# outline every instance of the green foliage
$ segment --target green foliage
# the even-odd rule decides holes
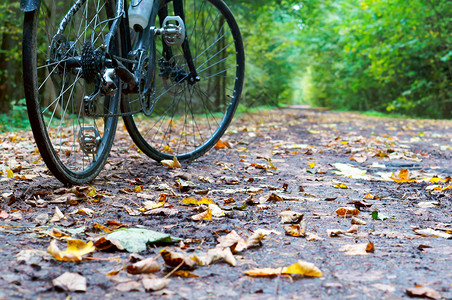
[[[8,114],[0,114],[0,133],[8,131],[15,131],[24,129],[28,129],[30,128],[25,101],[25,99],[20,99],[22,100],[12,102],[12,106]]]
[[[251,107],[262,105],[271,105],[275,106],[290,103],[294,95],[293,81],[299,71],[299,62],[298,57],[300,49],[294,46],[299,32],[297,11],[292,8],[299,1],[225,1],[231,6],[240,26],[245,44],[246,58],[246,76],[245,93],[242,104]]]
[[[305,45],[302,52],[306,72],[303,77],[305,99],[317,105],[358,110],[376,110],[443,118],[452,118],[452,108],[451,27],[452,6],[448,0],[418,0],[408,1],[396,0],[392,1],[376,0],[349,0],[329,1],[325,0],[308,3],[303,11],[306,22],[301,39]]]

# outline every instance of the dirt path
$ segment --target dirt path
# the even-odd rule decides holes
[[[233,299],[398,299],[413,293],[439,299],[452,299],[452,200],[452,121],[411,120],[376,118],[350,114],[294,108],[238,116],[224,139],[231,147],[215,149],[196,161],[171,170],[146,158],[134,147],[123,128],[119,129],[110,161],[97,180],[86,188],[65,188],[48,173],[40,160],[30,133],[12,133],[0,135],[0,231],[0,299],[74,298],[137,298],[166,296],[172,299],[228,298]],[[151,243],[136,257],[112,247],[105,251],[97,250],[84,255],[81,262],[58,261],[45,251],[55,238],[62,250],[66,239],[97,240],[107,231],[118,227],[148,229],[169,234],[182,240],[166,245]],[[224,259],[206,266],[197,266],[186,272],[180,271],[192,263],[182,260],[194,255],[201,257],[210,251],[209,260],[217,244]],[[133,261],[154,257],[162,269],[150,275],[126,273]],[[298,261],[313,263],[321,272],[321,277],[302,276],[282,270]],[[79,273],[86,281],[86,287],[72,283],[76,276],[54,280],[65,272]],[[163,260],[161,249],[183,253],[184,259]],[[265,275],[266,270],[257,270],[258,277],[244,274],[250,269],[273,268],[273,276]],[[293,224],[283,224],[280,213],[288,210]],[[358,219],[338,215],[340,207],[350,207],[347,211]],[[52,220],[57,206],[63,215]],[[292,235],[284,234],[288,229],[296,231]],[[152,292],[146,290],[163,288]]]

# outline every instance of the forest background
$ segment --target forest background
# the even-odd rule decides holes
[[[257,0],[249,1],[227,0],[240,25],[244,39],[247,57],[246,91],[240,109],[303,103],[335,109],[385,112],[433,118],[452,118],[452,3],[447,0],[321,0],[304,2],[293,0]],[[0,131],[26,128],[28,124],[22,86],[21,61],[21,40],[23,15],[19,8],[19,0],[0,3]],[[42,0],[43,3],[58,0]]]

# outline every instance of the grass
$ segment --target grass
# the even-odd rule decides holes
[[[4,113],[0,114],[0,133],[7,132],[13,132],[21,130],[25,130],[30,129],[30,124],[28,119],[27,108],[26,109],[25,99],[20,99],[22,100],[13,101],[12,106],[8,114]]]

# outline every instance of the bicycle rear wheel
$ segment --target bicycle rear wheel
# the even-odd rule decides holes
[[[183,46],[167,46],[162,36],[155,36],[155,55],[151,56],[150,67],[154,66],[154,77],[152,93],[147,98],[147,105],[152,114],[138,114],[124,118],[125,124],[136,145],[148,156],[158,161],[176,156],[181,160],[190,160],[198,158],[214,146],[226,130],[232,119],[238,104],[243,86],[245,61],[243,45],[239,28],[230,10],[224,2],[219,0],[183,0],[186,34],[185,43],[188,43],[192,56],[192,61],[200,78],[195,82],[189,80],[190,72]],[[123,101],[124,111],[134,111],[140,109],[140,101],[132,97],[127,101]],[[170,1],[166,6],[160,9],[159,16],[174,16],[178,15]],[[165,20],[159,20],[161,24]]]
[[[83,97],[95,92],[98,88],[105,58],[110,54],[119,54],[119,35],[115,35],[106,50],[106,36],[115,17],[116,7],[113,1],[96,0],[60,1],[51,1],[49,6],[42,4],[39,9],[25,14],[23,37],[23,63],[24,85],[29,118],[35,139],[42,158],[55,177],[65,184],[82,184],[95,178],[104,166],[113,142],[118,118],[105,116],[118,112],[120,89],[114,94],[97,99],[91,108],[93,113],[85,113]]]

